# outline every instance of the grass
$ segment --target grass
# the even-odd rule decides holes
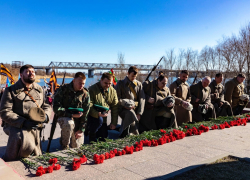
[[[228,156],[221,159],[219,159],[212,163],[197,168],[186,172],[171,178],[171,180],[208,180],[216,179],[237,180],[243,180],[250,179],[250,163],[246,161],[230,156]]]

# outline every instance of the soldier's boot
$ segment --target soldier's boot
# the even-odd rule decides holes
[[[134,122],[130,124],[129,129],[129,135],[138,135],[139,133],[139,132],[137,128],[135,120]]]
[[[129,133],[129,129],[127,127],[126,130],[125,128],[119,137],[122,138],[126,137]]]

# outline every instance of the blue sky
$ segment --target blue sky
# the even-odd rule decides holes
[[[229,36],[233,33],[238,34],[240,28],[246,25],[250,22],[250,0],[159,0],[155,1],[145,0],[132,1],[128,0],[124,1],[98,1],[94,0],[90,1],[70,1],[56,0],[50,1],[46,0],[40,1],[28,0],[24,1],[16,0],[6,1],[0,0],[0,61],[4,63],[10,63],[13,61],[21,61],[34,65],[48,65],[51,61],[74,62],[94,62],[99,63],[104,62],[113,63],[117,63],[117,54],[120,52],[125,55],[125,63],[144,64],[155,64],[170,48],[175,48],[176,52],[180,48],[191,48],[195,50],[200,50],[205,46],[215,46],[220,39],[224,36]]]

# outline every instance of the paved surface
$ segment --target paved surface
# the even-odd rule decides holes
[[[81,166],[77,171],[73,171],[63,168],[59,171],[55,171],[51,174],[46,174],[40,177],[36,177],[27,170],[22,163],[18,161],[7,163],[16,170],[20,175],[26,179],[32,178],[47,179],[58,179],[62,180],[67,179],[123,179],[165,179],[170,174],[184,169],[188,169],[194,166],[219,156],[234,155],[240,157],[245,157],[250,158],[250,142],[249,138],[250,134],[250,122],[245,126],[237,126],[222,130],[211,130],[208,132],[201,135],[189,137],[156,147],[144,147],[143,151],[135,152],[131,155],[126,155],[112,158],[114,159],[105,160],[103,164],[99,164],[97,165],[90,162]],[[5,149],[7,141],[7,137],[0,128],[0,133],[1,137],[0,142],[0,153],[2,154]],[[60,128],[58,127],[55,134],[55,140],[52,141],[52,150],[59,148],[59,144]],[[50,126],[47,126],[45,135],[48,137]],[[115,137],[116,133],[111,130],[110,134]],[[44,149],[46,149],[47,143],[46,141],[45,145]]]

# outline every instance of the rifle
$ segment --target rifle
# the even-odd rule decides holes
[[[50,137],[48,139],[48,144],[46,152],[49,152],[50,147],[52,139],[53,139],[53,136],[56,128],[57,122],[58,117],[57,116],[55,113],[54,116],[52,124],[50,133]]]
[[[50,147],[52,139],[53,139],[53,136],[56,128],[57,122],[58,117],[57,116],[55,113],[54,116],[52,124],[50,133],[50,137],[48,139],[48,144],[46,152],[49,152]],[[81,108],[73,108],[69,107],[66,111],[67,111],[72,114],[76,114],[80,112],[81,112],[85,111]]]
[[[192,84],[192,85],[195,84],[196,78],[197,80],[197,74],[199,73],[196,73],[196,75]]]
[[[65,79],[66,71],[65,71],[62,83],[63,86],[65,82]]]
[[[149,78],[152,72],[155,71],[155,70],[161,61],[164,57],[165,56],[162,56],[158,63],[156,63],[158,64],[154,66],[151,71],[148,75],[145,81],[147,81]]]

